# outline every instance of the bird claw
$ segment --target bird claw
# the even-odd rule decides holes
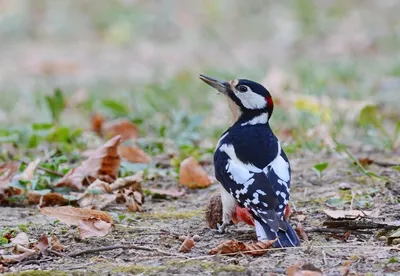
[[[218,230],[217,229],[218,233],[222,234],[226,232],[225,231],[228,225],[227,223],[218,224],[220,223],[217,224]]]

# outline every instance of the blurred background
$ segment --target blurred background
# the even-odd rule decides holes
[[[35,131],[30,124],[57,121],[60,125],[84,129],[90,127],[90,113],[100,113],[108,118],[127,117],[138,125],[144,136],[167,137],[181,144],[203,143],[211,147],[228,123],[229,114],[222,98],[198,79],[198,73],[204,73],[221,79],[246,78],[260,82],[269,88],[275,100],[276,106],[271,124],[290,152],[302,149],[317,151],[338,139],[343,142],[392,150],[398,147],[400,90],[400,2],[395,0],[374,1],[318,0],[269,1],[211,0],[186,1],[182,0],[82,0],[78,1],[58,0],[0,0],[0,133],[2,141],[26,142],[27,135]],[[63,102],[61,114],[58,119],[50,102],[57,101],[56,87],[62,91]]]

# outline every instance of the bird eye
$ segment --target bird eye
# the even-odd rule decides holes
[[[238,90],[241,92],[245,92],[249,90],[248,89],[247,86],[243,85],[239,85],[241,86],[238,86]]]

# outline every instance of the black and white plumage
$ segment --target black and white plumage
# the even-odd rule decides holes
[[[228,97],[233,114],[236,114],[235,122],[221,137],[217,145],[214,155],[214,163],[216,179],[222,184],[225,191],[222,192],[223,214],[223,227],[230,222],[230,210],[237,204],[249,210],[255,220],[256,232],[259,240],[271,240],[279,237],[274,246],[281,247],[298,246],[300,242],[294,230],[284,218],[284,211],[289,201],[290,193],[290,183],[291,175],[289,162],[277,138],[272,131],[268,122],[273,110],[273,101],[268,91],[261,85],[255,82],[241,79],[228,82],[223,82],[201,75],[201,79]]]

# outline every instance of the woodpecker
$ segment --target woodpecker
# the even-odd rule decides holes
[[[259,240],[272,240],[278,238],[274,245],[276,247],[292,247],[300,245],[299,238],[285,217],[285,210],[289,203],[291,173],[289,161],[278,140],[271,129],[269,123],[274,107],[272,98],[268,90],[260,84],[246,79],[237,79],[229,81],[222,81],[200,74],[200,79],[221,93],[227,98],[231,111],[234,116],[234,122],[221,136],[217,144],[214,154],[214,164],[216,179],[222,184],[221,195],[223,213],[222,224],[218,226],[221,233],[237,213],[237,207],[246,209],[251,215],[254,220],[256,233]]]

